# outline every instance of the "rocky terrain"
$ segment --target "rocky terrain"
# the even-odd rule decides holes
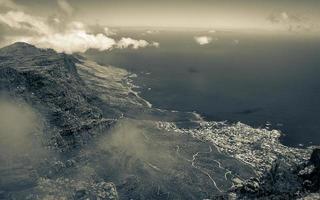
[[[95,104],[95,97],[80,78],[77,72],[73,57],[62,54],[58,54],[52,50],[48,50],[38,49],[30,45],[23,43],[16,43],[16,44],[0,49],[0,72],[1,90],[4,95],[8,95],[14,99],[22,99],[41,113],[46,122],[48,131],[52,134],[49,142],[51,146],[57,147],[62,150],[71,146],[86,142],[84,138],[88,137],[96,131],[91,130],[110,126],[113,121],[102,118],[102,111]]]
[[[254,198],[263,199],[319,199],[320,186],[320,182],[319,173],[320,173],[319,162],[320,155],[319,149],[315,149],[312,153],[309,160],[305,162],[299,164],[291,165],[286,162],[282,158],[275,161],[270,170],[259,179],[252,178],[246,181],[238,187],[233,190],[239,194],[238,198],[243,199],[256,199]]]
[[[48,49],[40,49],[25,43],[17,43],[0,49],[0,107],[2,112],[0,118],[0,199],[260,199],[314,199],[318,197],[320,181],[320,150],[289,148],[279,142],[280,132],[274,130],[253,128],[242,123],[230,124],[223,122],[205,122],[196,113],[176,112],[157,109],[138,95],[134,90],[134,86],[130,80],[131,74],[125,70],[111,66],[102,66],[77,55],[68,55]]]

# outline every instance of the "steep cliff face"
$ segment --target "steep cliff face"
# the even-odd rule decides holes
[[[80,61],[74,57],[64,54],[59,54],[49,49],[39,49],[31,45],[24,43],[16,43],[0,50],[0,88],[1,92],[12,97],[21,98],[41,112],[47,124],[48,131],[51,131],[52,139],[49,144],[64,150],[70,146],[77,145],[84,142],[83,138],[89,137],[92,132],[91,129],[101,128],[110,126],[113,120],[107,120],[103,118],[101,109],[96,106],[94,102],[98,98],[87,87],[78,75],[75,63]]]

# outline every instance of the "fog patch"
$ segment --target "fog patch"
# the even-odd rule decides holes
[[[109,157],[101,160],[109,160],[101,164],[106,168],[110,168],[116,179],[125,177],[133,174],[141,176],[147,176],[159,172],[164,172],[169,168],[175,168],[179,162],[173,153],[175,150],[175,145],[173,148],[171,140],[164,135],[163,135],[146,122],[126,119],[118,122],[114,129],[103,138],[99,140],[97,147],[99,152],[103,152],[102,154]]]
[[[36,141],[36,136],[40,136],[42,133],[43,125],[39,117],[33,109],[29,106],[22,102],[15,102],[5,98],[0,98],[0,111],[1,109],[0,118],[0,148],[2,155],[13,156],[20,154],[27,154],[31,152],[39,145]]]
[[[38,167],[46,156],[48,156],[46,149],[42,145],[41,140],[44,126],[40,117],[35,110],[23,102],[13,100],[8,98],[0,97],[0,153],[0,187],[5,190],[19,190],[22,188],[27,188],[32,186],[36,180],[36,175],[34,170]]]
[[[165,148],[165,145],[160,145],[155,141],[153,141],[155,136],[161,133],[156,133],[156,130],[149,126],[147,122],[142,122],[134,120],[125,119],[119,122],[110,133],[103,139],[99,143],[98,148],[102,150],[113,151],[111,150],[121,149],[123,154],[124,153],[129,156],[135,157],[137,159],[147,162],[156,157],[161,157],[169,162],[171,157],[168,151],[169,149]],[[154,131],[154,133],[151,132]]]
[[[119,148],[123,150],[127,154],[134,156],[138,158],[142,158],[146,156],[147,146],[148,137],[144,134],[145,130],[140,126],[131,121],[126,120],[119,123],[113,130],[110,135],[111,136],[106,136],[99,144],[99,148],[103,150],[107,150]]]

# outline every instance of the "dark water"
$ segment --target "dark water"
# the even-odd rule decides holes
[[[103,64],[109,64],[124,68],[139,75],[135,81],[140,87],[141,95],[156,107],[166,109],[184,111],[195,111],[203,115],[209,120],[218,120],[239,121],[258,127],[263,127],[269,122],[272,128],[280,129],[285,135],[282,139],[283,143],[290,146],[320,144],[320,39],[312,37],[303,37],[295,35],[282,35],[220,32],[213,34],[201,32],[164,31],[150,35],[143,35],[137,31],[124,34],[137,38],[142,38],[160,42],[160,48],[148,48],[137,50],[115,50],[108,52],[97,52],[91,51],[87,52],[87,56]],[[198,45],[192,38],[197,35],[210,35],[218,40],[208,45],[202,46]],[[240,41],[237,45],[235,40]]]

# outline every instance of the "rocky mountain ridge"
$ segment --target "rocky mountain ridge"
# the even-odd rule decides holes
[[[39,49],[31,45],[24,43],[16,43],[0,50],[0,86],[1,91],[7,95],[22,98],[45,114],[45,118],[49,129],[56,129],[58,134],[52,135],[52,141],[50,141],[53,145],[62,149],[74,144],[86,142],[80,138],[88,137],[92,129],[97,129],[97,127],[107,127],[112,124],[112,120],[103,119],[101,110],[93,104],[95,97],[80,78],[76,70],[75,62],[80,62],[75,57],[64,54],[59,54],[50,49]]]

